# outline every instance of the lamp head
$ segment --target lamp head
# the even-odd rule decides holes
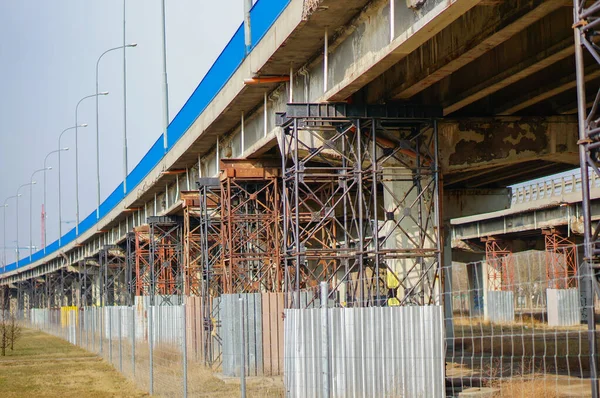
[[[52,166],[49,166],[45,169],[48,170],[52,170]]]
[[[100,92],[99,95],[107,95],[110,93],[107,91],[103,91],[105,92]]]
[[[69,147],[65,147],[60,150],[64,151],[68,151],[69,149]]]
[[[86,127],[89,125],[87,123],[83,123],[83,124],[78,125],[78,127]]]
[[[38,182],[35,181],[31,181],[31,185],[34,185]]]
[[[127,47],[136,47],[137,45],[137,43],[131,43],[127,45],[125,46]]]

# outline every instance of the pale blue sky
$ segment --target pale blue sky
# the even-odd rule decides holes
[[[0,207],[8,196],[15,195],[18,186],[29,181],[32,171],[42,168],[45,155],[58,147],[58,136],[63,129],[74,125],[76,103],[83,97],[95,92],[95,65],[98,57],[105,49],[122,45],[122,0],[0,0],[0,133]],[[236,30],[243,18],[243,0],[167,0],[167,45],[171,119],[175,116]],[[136,42],[139,46],[127,52],[129,167],[130,171],[161,133],[162,116],[161,109],[160,0],[127,0],[127,42]],[[100,65],[100,91],[110,91],[110,96],[100,98],[101,176],[103,200],[122,180],[121,140],[123,131],[122,74],[122,52],[115,51],[105,56]],[[80,105],[79,120],[90,126],[79,130],[80,178],[80,219],[94,211],[96,204],[95,150],[95,101],[89,98]],[[62,153],[63,220],[75,221],[74,158],[74,130],[63,135],[64,144],[71,150]],[[55,153],[48,162],[54,169],[47,174],[47,220],[48,244],[58,238],[58,189],[57,158]],[[33,187],[33,243],[39,247],[41,238],[40,226],[42,195],[42,173],[35,178],[39,183]],[[20,246],[27,246],[29,241],[29,189],[24,189],[20,202]],[[15,200],[11,199],[6,210],[7,246],[15,247]],[[14,249],[7,250],[8,262],[14,261]],[[63,233],[75,225],[63,224]]]

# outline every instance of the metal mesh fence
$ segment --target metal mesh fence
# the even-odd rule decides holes
[[[502,397],[591,396],[591,385],[598,382],[598,376],[590,374],[589,338],[598,338],[597,332],[588,329],[587,321],[588,311],[593,303],[589,301],[592,292],[586,291],[587,267],[581,260],[583,251],[581,247],[572,245],[556,251],[531,251],[514,254],[508,252],[499,256],[490,256],[484,261],[469,264],[455,263],[443,270],[445,277],[450,279],[451,291],[446,297],[445,325],[446,331],[446,380],[449,396],[479,391]]]
[[[590,337],[598,339],[594,322],[587,322],[595,307],[588,266],[582,260],[582,247],[571,244],[550,246],[553,250],[512,253],[505,250],[486,256],[482,251],[480,262],[454,263],[439,272],[445,281],[434,284],[432,305],[399,305],[403,295],[412,294],[384,278],[360,279],[353,274],[286,294],[263,294],[223,295],[212,303],[214,308],[204,316],[199,298],[157,300],[153,306],[147,298],[138,298],[133,306],[77,307],[29,310],[27,320],[31,325],[99,354],[121,372],[136,381],[139,387],[160,396],[200,396],[223,386],[207,386],[207,375],[216,370],[235,383],[232,397],[239,394],[241,380],[266,379],[275,380],[283,372],[283,387],[275,381],[259,385],[265,396],[316,397],[360,396],[371,397],[468,396],[475,393],[495,397],[592,396],[591,383],[598,383],[598,376],[591,373]],[[285,308],[284,302],[294,303],[295,308]]]

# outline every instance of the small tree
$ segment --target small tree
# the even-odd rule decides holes
[[[9,347],[8,327],[7,316],[7,311],[0,309],[0,352],[2,356],[6,356],[6,348]]]
[[[14,313],[10,318],[10,320],[7,327],[8,327],[7,335],[8,337],[8,342],[10,345],[11,352],[14,350],[14,345],[20,338],[22,334],[22,328],[16,320]]]

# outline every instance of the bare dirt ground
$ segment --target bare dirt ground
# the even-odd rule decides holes
[[[0,397],[80,397],[142,397],[148,395],[139,390],[129,381],[108,364],[96,356],[70,344],[62,339],[34,330],[24,329],[22,338],[15,346],[14,351],[7,350],[7,356],[0,358]]]

